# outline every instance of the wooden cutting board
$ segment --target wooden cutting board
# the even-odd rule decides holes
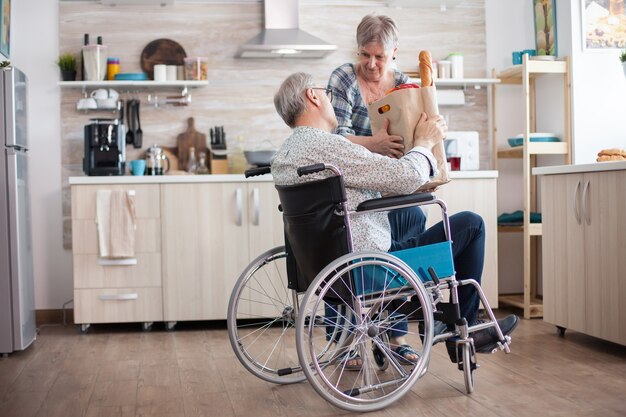
[[[206,160],[209,160],[206,143],[206,135],[197,131],[195,128],[195,122],[193,117],[188,118],[188,127],[186,131],[178,135],[177,140],[177,152],[179,169],[184,170],[186,169],[189,158],[189,148],[195,147],[195,152],[196,160],[199,160],[199,152],[205,152],[207,156]]]
[[[173,40],[164,38],[152,41],[146,45],[141,54],[141,69],[148,74],[149,79],[154,79],[153,68],[155,64],[176,65],[184,65],[184,58],[186,57],[186,53],[182,46]]]

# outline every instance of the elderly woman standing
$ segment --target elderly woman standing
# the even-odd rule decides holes
[[[396,59],[398,47],[398,31],[395,23],[390,17],[370,14],[365,16],[357,27],[356,37],[358,62],[344,64],[333,71],[328,82],[333,98],[332,102],[338,123],[335,133],[342,135],[352,142],[363,146],[372,152],[377,153],[393,158],[401,158],[404,154],[403,137],[387,134],[388,122],[378,132],[372,132],[367,105],[382,98],[391,89],[408,81],[409,77],[392,67],[392,61]],[[389,211],[392,245],[418,235],[424,231],[426,218],[419,206]],[[392,330],[391,335],[402,346],[405,323],[401,323]],[[416,353],[406,345],[399,353],[408,360],[417,360]]]
[[[409,81],[409,77],[392,67],[398,50],[398,31],[395,23],[390,17],[370,14],[365,16],[357,27],[356,37],[358,62],[345,64],[332,71],[327,87],[332,91],[334,111],[338,122],[337,133],[373,152],[395,158],[403,156],[403,138],[396,135],[389,135],[387,131],[388,121],[378,132],[372,132],[367,105],[382,98],[390,89]],[[411,236],[416,236],[424,231],[426,218],[419,206],[405,209],[395,210],[388,213],[392,234],[392,242],[400,242]]]

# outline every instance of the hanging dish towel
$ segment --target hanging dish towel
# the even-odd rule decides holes
[[[96,218],[98,235],[99,251],[100,258],[131,258],[135,257],[135,239],[136,217],[135,212],[134,197],[126,191],[120,190],[98,190],[96,200]]]

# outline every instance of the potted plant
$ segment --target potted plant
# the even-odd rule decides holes
[[[61,72],[61,76],[63,81],[75,81],[76,77],[77,61],[75,56],[71,53],[61,54],[57,63],[59,67]]]

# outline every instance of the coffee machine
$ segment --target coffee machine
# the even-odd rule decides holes
[[[83,170],[87,176],[101,176],[124,175],[125,171],[125,137],[122,126],[117,119],[89,119],[92,121],[84,127],[84,149]]]

